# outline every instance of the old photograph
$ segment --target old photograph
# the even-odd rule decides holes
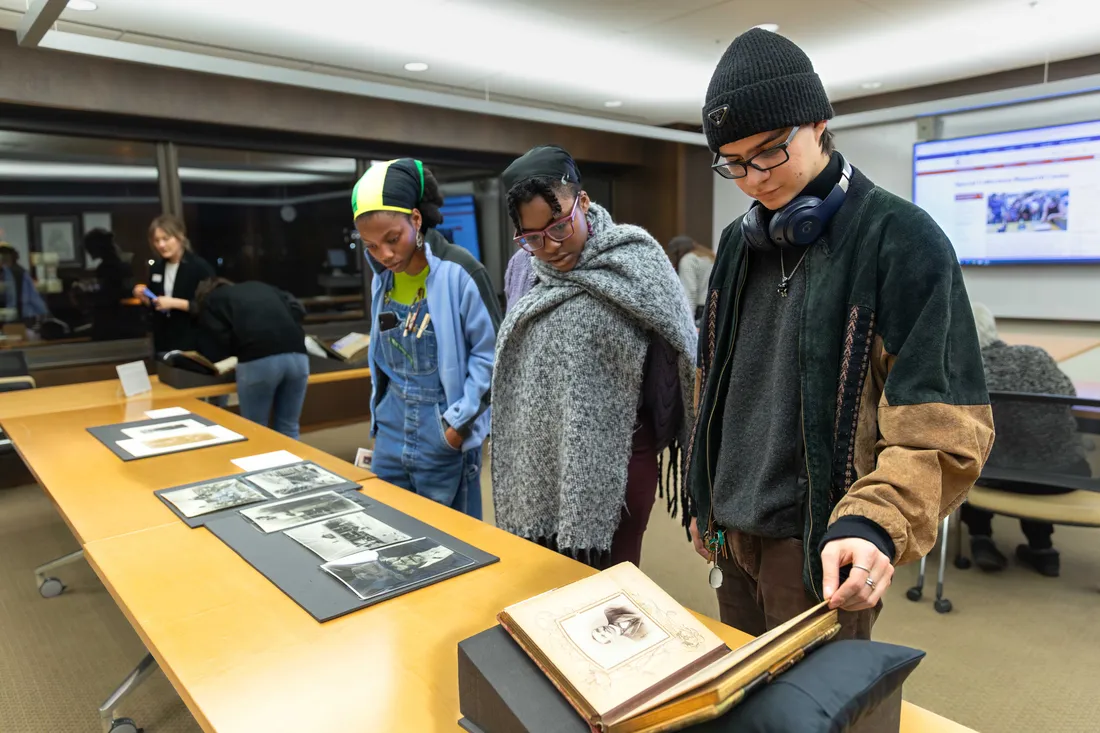
[[[348,556],[362,550],[374,549],[410,539],[409,536],[362,512],[353,513],[288,530],[286,534],[313,552],[324,560],[329,561]]]
[[[131,437],[117,442],[118,447],[136,457],[145,457],[243,440],[243,436],[219,425],[204,425],[192,420],[185,420],[176,422],[133,428],[123,429],[123,433]]]
[[[316,465],[307,463],[299,463],[275,468],[248,476],[246,480],[279,498],[283,498],[306,492],[339,486],[348,483],[347,480]]]
[[[583,654],[605,670],[611,669],[647,651],[668,638],[668,634],[631,601],[624,593],[558,621],[567,638],[575,644]]]
[[[195,486],[163,492],[161,496],[172,504],[186,517],[191,518],[234,507],[264,501],[269,498],[258,490],[237,479],[222,479]]]
[[[241,514],[252,522],[265,533],[280,531],[305,524],[361,510],[360,505],[334,492],[326,491],[241,510]]]
[[[362,599],[366,600],[405,587],[422,583],[453,571],[473,564],[473,560],[430,539],[421,538],[375,550],[367,550],[324,564],[322,568],[345,584]]]

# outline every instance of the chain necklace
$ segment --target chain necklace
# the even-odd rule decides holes
[[[784,256],[782,249],[780,252],[782,278],[777,287],[777,292],[784,298],[788,297],[789,284],[803,262],[809,252],[809,248],[806,249],[789,275],[786,273]]]

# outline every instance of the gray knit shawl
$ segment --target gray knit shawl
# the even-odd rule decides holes
[[[588,211],[589,237],[574,270],[563,274],[535,258],[530,261],[539,282],[510,309],[498,333],[493,381],[492,479],[496,522],[503,529],[528,539],[554,541],[559,550],[573,554],[609,551],[625,502],[628,463],[631,457],[644,365],[651,332],[660,333],[676,353],[684,417],[672,449],[681,463],[693,417],[693,393],[697,334],[685,294],[665,253],[653,237],[640,227],[614,224],[606,210],[593,203]]]

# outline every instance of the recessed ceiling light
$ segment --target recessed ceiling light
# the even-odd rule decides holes
[[[422,72],[427,71],[429,67],[427,63],[419,62],[412,62],[405,64],[404,69],[410,72]]]
[[[623,106],[623,102],[619,100],[611,100],[603,102],[606,108],[618,108]]]
[[[69,0],[65,9],[77,11],[95,11],[98,7],[96,3],[89,0]]]
[[[779,29],[779,25],[775,23],[765,23],[763,24],[759,24],[753,27],[760,29],[771,32],[777,32]]]
[[[879,89],[882,85],[882,81],[874,81],[872,82],[866,82],[861,84],[861,88],[868,90]]]

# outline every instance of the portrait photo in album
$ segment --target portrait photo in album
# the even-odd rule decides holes
[[[609,670],[642,654],[669,637],[668,633],[643,611],[625,594],[619,594],[560,621],[561,627],[567,638],[588,658],[605,670]]]
[[[169,502],[188,518],[199,516],[239,506],[269,500],[265,494],[237,479],[219,479],[202,484],[170,491],[161,492],[162,498]]]
[[[247,480],[276,497],[283,498],[303,493],[348,484],[347,480],[314,464],[308,463],[299,463],[254,473],[248,476]]]
[[[325,561],[335,560],[364,550],[373,549],[410,539],[409,536],[362,512],[344,515],[285,531],[287,535],[304,546]]]
[[[265,533],[280,531],[301,525],[361,510],[361,505],[335,492],[327,491],[270,503],[242,510],[240,514],[249,520]]]
[[[450,572],[473,564],[473,560],[430,539],[421,538],[375,550],[366,550],[325,564],[321,568],[342,582],[362,599],[366,600],[405,587],[422,583]]]

